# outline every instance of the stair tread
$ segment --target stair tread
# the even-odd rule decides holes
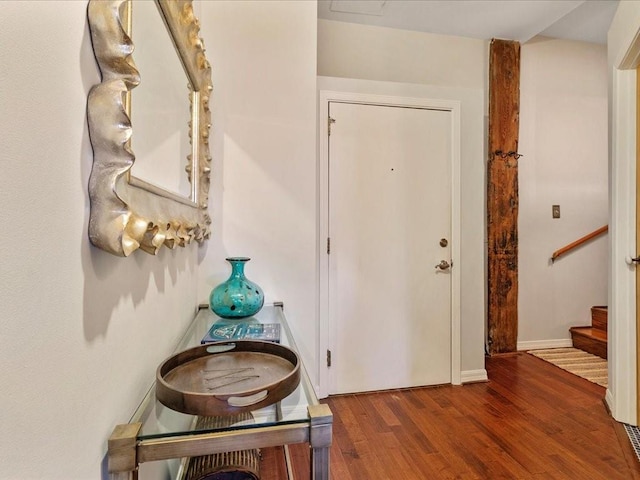
[[[607,332],[590,326],[582,326],[578,327],[571,327],[569,331],[578,335],[586,336],[591,338],[597,341],[607,342]]]

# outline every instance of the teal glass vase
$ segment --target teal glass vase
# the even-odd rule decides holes
[[[230,277],[224,282],[214,288],[211,292],[209,299],[210,308],[217,315],[223,318],[228,318],[232,319],[249,317],[259,312],[264,303],[264,294],[261,288],[256,284],[246,278],[244,271],[245,264],[251,259],[246,257],[230,257],[225,259],[231,264],[232,271]]]

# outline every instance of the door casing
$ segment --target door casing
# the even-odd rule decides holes
[[[631,333],[636,331],[636,271],[625,262],[626,257],[633,257],[637,255],[636,246],[636,136],[637,76],[636,69],[640,64],[640,8],[633,2],[622,2],[611,25],[608,43],[609,73],[609,113],[610,156],[609,173],[610,208],[609,229],[609,286],[608,301],[610,321],[608,325],[608,356],[609,384],[604,399],[615,420],[632,425],[638,425],[638,396],[636,367],[638,355],[636,335]]]
[[[329,233],[328,223],[329,207],[329,178],[328,174],[329,160],[328,140],[329,122],[329,102],[340,102],[443,110],[451,113],[451,162],[451,255],[454,265],[451,271],[451,381],[455,386],[461,384],[460,288],[460,159],[460,101],[449,100],[388,96],[348,92],[341,92],[321,90],[319,94],[319,173],[319,236],[318,240],[319,264],[319,323],[318,348],[319,354],[318,391],[320,398],[327,397],[329,390],[329,370],[325,357],[333,342],[329,335],[329,257],[325,247]]]

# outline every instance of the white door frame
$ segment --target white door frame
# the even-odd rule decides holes
[[[636,176],[636,68],[640,63],[640,6],[635,2],[621,2],[610,28],[608,37],[609,87],[610,183],[609,188],[610,202],[609,291],[608,295],[609,317],[616,320],[609,323],[609,345],[608,349],[609,367],[609,384],[605,398],[613,417],[618,421],[638,426],[637,405],[637,364],[638,346],[636,340],[636,267],[629,267],[624,258],[637,256],[636,245]]]
[[[329,336],[329,257],[324,246],[328,238],[329,186],[328,168],[329,164],[328,139],[329,117],[329,103],[334,102],[431,109],[451,112],[451,131],[452,135],[451,156],[451,256],[453,263],[451,274],[451,384],[461,385],[461,346],[460,323],[460,194],[460,102],[455,100],[445,100],[390,96],[321,90],[319,94],[318,122],[319,128],[319,236],[318,240],[319,250],[319,340],[318,348],[319,356],[319,397],[323,398],[329,395],[329,370],[326,364],[325,355],[333,341]]]

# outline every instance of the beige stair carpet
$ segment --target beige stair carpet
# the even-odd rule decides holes
[[[606,388],[608,385],[608,379],[607,360],[575,348],[556,348],[550,349],[533,350],[526,352],[555,365],[569,372]]]

